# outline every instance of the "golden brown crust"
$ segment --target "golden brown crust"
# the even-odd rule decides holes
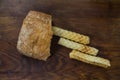
[[[31,57],[41,60],[46,60],[50,55],[50,47],[51,39],[53,34],[51,26],[52,25],[51,22],[52,18],[51,20],[51,16],[44,13],[34,11],[30,11],[24,20],[23,23],[19,36],[17,46],[18,50],[23,54],[28,56]]]

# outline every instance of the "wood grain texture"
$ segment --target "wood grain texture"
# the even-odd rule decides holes
[[[120,1],[118,0],[0,0],[0,80],[54,80],[120,80],[120,47]],[[30,10],[35,10],[47,13],[52,15],[53,17],[53,25],[58,26],[65,29],[73,31],[90,36],[91,40],[91,41],[90,45],[99,49],[100,50],[99,55],[100,56],[105,58],[110,59],[112,67],[108,68],[110,69],[105,69],[84,63],[79,61],[73,60],[71,60],[68,56],[68,54],[71,50],[57,44],[59,37],[54,36],[53,40],[52,41],[51,51],[52,55],[48,60],[47,62],[41,61],[40,61],[33,59],[20,55],[16,48],[16,46],[18,35],[19,32],[24,18],[28,12]]]

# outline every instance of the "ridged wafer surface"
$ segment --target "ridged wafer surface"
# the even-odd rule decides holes
[[[95,55],[93,56],[97,55],[98,51],[99,50],[93,47],[88,46],[74,42],[63,38],[60,38],[59,42],[57,43],[64,46],[65,46],[65,47],[73,49],[78,50],[85,53],[92,55]]]
[[[89,37],[81,34],[70,31],[62,29],[63,28],[54,27],[53,25],[53,31],[54,35],[58,36],[69,39],[76,42],[84,44],[89,44],[90,40]]]
[[[110,63],[110,61],[106,59],[99,57],[97,57],[85,54],[81,52],[74,50],[71,52],[70,51],[69,57],[73,59],[74,59],[87,63],[95,65],[106,68],[111,66]]]

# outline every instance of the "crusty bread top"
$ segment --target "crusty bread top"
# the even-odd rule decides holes
[[[41,12],[33,11],[29,11],[28,15],[26,17],[36,18],[37,19],[42,20],[46,20],[51,21],[47,19],[51,19],[53,17],[51,15]]]
[[[45,60],[49,57],[47,56],[50,56],[50,47],[51,39],[53,34],[52,29],[52,23],[51,25],[52,20],[50,15],[40,12],[32,11],[30,11],[24,20],[23,23],[19,36],[17,47],[19,51],[25,55],[41,60]]]

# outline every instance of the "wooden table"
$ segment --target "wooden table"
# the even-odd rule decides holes
[[[0,80],[120,80],[120,26],[120,1],[118,0],[98,0],[100,1],[94,0],[0,0]],[[58,26],[65,29],[73,31],[90,36],[91,40],[90,46],[97,47],[100,51],[98,56],[100,56],[109,59],[111,62],[111,67],[107,69],[102,68],[91,65],[78,61],[70,59],[68,55],[71,50],[71,49],[66,48],[57,44],[59,37],[54,36],[52,42],[51,51],[52,55],[46,62],[37,60],[20,55],[16,48],[16,46],[18,35],[19,32],[22,24],[22,22],[29,10],[34,10],[44,12],[52,15],[53,19],[53,25]]]

